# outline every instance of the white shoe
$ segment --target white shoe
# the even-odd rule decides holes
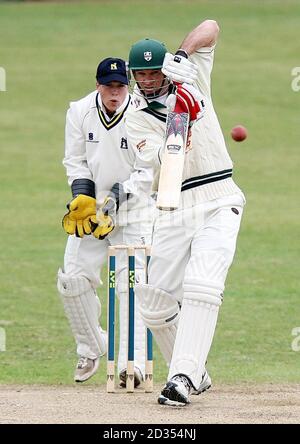
[[[196,390],[194,389],[191,394],[194,395],[198,395],[204,392],[210,388],[212,383],[211,379],[206,369],[202,377],[202,380],[198,389]]]
[[[75,370],[74,379],[75,382],[83,382],[89,379],[90,378],[97,372],[99,365],[100,358],[92,359],[84,357],[80,357]]]
[[[137,367],[134,367],[134,386],[135,388],[139,386],[142,382],[144,378],[143,377],[141,370]],[[119,384],[121,388],[126,388],[126,383],[127,375],[126,368],[119,373],[120,382]]]
[[[160,404],[174,406],[184,406],[190,403],[189,396],[193,389],[192,384],[190,380],[187,376],[182,374],[178,374],[171,378],[167,383],[163,389],[158,399],[158,403]]]

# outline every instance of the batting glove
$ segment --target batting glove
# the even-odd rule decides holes
[[[178,54],[174,55],[170,53],[166,53],[164,58],[162,70],[163,74],[167,76],[170,79],[175,82],[192,84],[196,81],[198,74],[198,69],[197,65],[188,60],[186,56],[180,55],[179,54],[184,52],[179,49]]]
[[[189,114],[190,118],[190,126],[196,121],[203,117],[204,111],[204,102],[198,90],[191,85],[187,84],[176,84],[175,92],[169,95],[166,101],[166,105],[169,111],[179,112],[184,112]]]

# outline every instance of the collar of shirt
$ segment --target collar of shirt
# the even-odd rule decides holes
[[[144,96],[143,97],[137,85],[135,84],[133,91],[132,99],[134,107],[134,110],[137,111],[148,107],[148,108],[157,110],[158,109],[166,108],[165,104],[168,93],[162,96],[158,97],[154,99],[150,99],[146,100]]]
[[[148,100],[148,108],[155,110],[163,108],[167,108],[166,107],[165,103],[168,95],[168,93],[167,93],[162,96],[158,97],[157,98]]]
[[[101,95],[102,94],[98,93],[98,103],[101,110],[107,119],[110,120],[123,111],[126,106],[127,106],[129,98],[129,92],[126,96],[123,102],[120,107],[116,110],[113,116],[108,116],[105,108],[102,102]]]

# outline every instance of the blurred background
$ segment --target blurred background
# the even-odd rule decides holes
[[[1,185],[0,286],[0,329],[2,340],[0,351],[0,383],[73,384],[73,370],[77,361],[73,339],[56,288],[56,272],[62,263],[66,237],[61,227],[61,220],[71,195],[63,167],[65,114],[70,101],[83,97],[95,88],[95,71],[100,60],[109,56],[127,58],[131,43],[148,36],[163,41],[170,51],[175,51],[187,33],[206,18],[216,19],[221,29],[212,78],[213,99],[234,165],[234,178],[245,193],[247,201],[235,259],[227,281],[225,296],[208,364],[214,382],[299,382],[300,343],[299,264],[299,146],[300,134],[299,115],[300,93],[294,68],[300,66],[300,5],[298,0],[255,0],[251,1],[217,0],[167,0],[113,0],[109,1],[62,1],[56,2],[0,1],[0,143]],[[248,138],[239,144],[230,138],[230,129],[239,123],[248,128]],[[155,381],[164,381],[167,369],[156,349],[155,356]],[[100,371],[87,385],[105,383],[106,367],[104,359]],[[99,293],[103,304],[102,321],[106,325],[106,286]]]

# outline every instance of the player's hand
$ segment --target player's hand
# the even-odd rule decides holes
[[[204,103],[201,96],[200,92],[195,88],[191,85],[187,84],[176,84],[175,91],[167,97],[166,105],[169,111],[181,112],[185,112],[189,114],[190,118],[190,125],[191,125],[202,117],[204,112]]]
[[[98,216],[93,216],[90,218],[90,222],[92,230],[92,233],[94,237],[100,240],[104,239],[114,228],[115,227],[113,218],[110,216],[106,216],[101,212],[96,215]]]
[[[101,240],[105,238],[115,227],[114,220],[116,213],[116,209],[117,205],[115,199],[109,196],[107,196],[97,212],[97,215],[90,218],[91,227],[92,229],[92,233],[96,238]]]
[[[173,81],[181,83],[185,83],[192,84],[197,78],[198,73],[198,69],[197,65],[193,63],[183,56],[169,53],[166,53],[164,58],[162,70],[163,74],[164,74]]]
[[[104,202],[99,209],[97,214],[97,218],[101,213],[105,216],[110,216],[115,217],[117,206],[116,200],[112,197],[111,196],[107,196],[104,201]]]
[[[83,194],[79,194],[67,205],[68,211],[64,216],[62,221],[62,225],[66,233],[70,235],[74,234],[78,237],[83,237],[84,234],[91,234],[91,230],[90,217],[96,214],[96,199],[92,197]]]

